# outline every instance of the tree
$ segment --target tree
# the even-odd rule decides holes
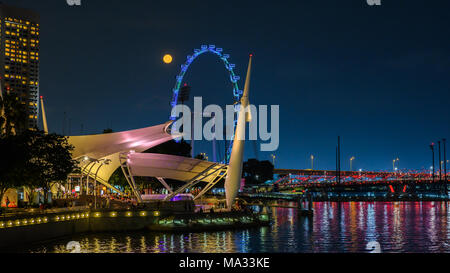
[[[206,160],[206,157],[204,153],[200,153],[202,154],[198,154],[196,157],[195,155],[195,159],[204,160]]]
[[[103,134],[109,134],[114,132],[112,129],[108,128],[103,130]]]
[[[25,186],[31,188],[43,188],[46,196],[48,192],[55,183],[60,183],[66,180],[68,175],[76,168],[77,162],[72,159],[71,151],[74,149],[68,142],[67,138],[63,136],[54,134],[46,134],[41,131],[31,131],[27,130],[17,135],[11,135],[0,137],[0,147],[2,154],[0,168],[0,197],[2,197],[8,189]]]
[[[191,146],[186,141],[182,140],[178,144],[176,141],[172,140],[167,142],[151,148],[149,150],[145,151],[145,153],[149,153],[164,154],[181,156],[186,157],[190,157],[191,150]]]
[[[134,177],[136,185],[138,189],[150,188],[155,189],[164,188],[161,184],[156,178],[152,177]],[[125,189],[130,189],[128,182],[123,174],[123,173],[120,167],[111,175],[111,176],[108,182],[109,184],[122,187]],[[174,186],[179,185],[179,182],[173,180],[167,179],[166,178],[166,182],[167,182],[169,186]]]
[[[67,137],[55,134],[46,134],[40,131],[36,132],[32,131],[26,131],[29,139],[29,148],[31,155],[31,167],[30,172],[32,172],[35,179],[29,182],[30,186],[41,187],[44,189],[45,195],[45,200],[48,200],[48,191],[56,184],[60,184],[66,180],[69,174],[73,172],[77,167],[77,162],[71,158],[74,147],[69,144]]]
[[[190,157],[191,146],[187,142],[183,140],[178,143],[176,141],[172,140],[170,141],[151,148],[144,153],[166,154],[186,157]],[[135,177],[136,186],[141,189],[144,188],[149,187],[153,189],[157,189],[163,187],[157,179],[153,177]],[[124,188],[129,188],[128,182],[124,176],[120,167],[111,175],[108,183],[112,185],[120,186]],[[166,179],[167,184],[174,187],[178,186],[180,182],[170,179]]]
[[[2,90],[0,90],[0,136],[3,136],[5,133],[5,124],[6,120],[5,115],[3,101]]]
[[[243,176],[246,180],[246,184],[261,184],[269,180],[273,180],[273,174],[274,168],[273,164],[269,161],[259,161],[256,159],[249,159],[248,161],[244,162],[243,167]]]
[[[110,184],[115,186],[119,186],[125,188],[129,187],[129,185],[121,169],[121,167],[120,167],[115,170],[115,171],[111,176],[108,182]]]
[[[0,97],[0,101],[2,117],[0,120],[0,128],[2,128],[1,133],[7,136],[13,135],[17,133],[23,132],[28,129],[28,122],[27,105],[19,100],[18,96],[8,93],[7,93]]]
[[[3,200],[4,195],[8,189],[21,187],[26,183],[32,180],[31,163],[31,154],[29,151],[27,143],[28,142],[26,137],[22,135],[12,135],[8,137],[0,137],[0,149],[1,153],[0,162],[0,201]]]

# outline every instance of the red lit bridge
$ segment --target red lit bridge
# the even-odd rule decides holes
[[[280,169],[275,169],[274,174],[278,176],[272,183],[277,190],[287,192],[291,191],[295,192],[300,188],[306,189],[310,192],[320,193],[344,192],[359,193],[359,195],[367,193],[402,194],[432,193],[447,195],[447,188],[448,174],[447,181],[442,173],[441,180],[438,173],[434,178],[430,172],[423,171],[389,172],[359,171],[340,171],[340,182],[337,178],[337,171]]]

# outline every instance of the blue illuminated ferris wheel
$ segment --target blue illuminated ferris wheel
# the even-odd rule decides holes
[[[223,48],[218,48],[214,45],[202,45],[200,49],[194,49],[193,55],[188,55],[185,63],[181,65],[181,70],[176,79],[176,84],[173,90],[173,95],[171,103],[172,108],[178,104],[178,98],[184,77],[191,64],[192,64],[197,57],[205,53],[212,53],[219,57],[223,61],[225,68],[229,73],[229,78],[233,88],[234,104],[235,106],[239,104],[243,93],[243,91],[239,89],[238,82],[240,79],[240,77],[234,73],[235,64],[229,62],[230,55],[223,53]],[[235,115],[234,119],[233,136],[230,142],[225,159],[226,163],[228,162],[231,152],[234,136],[235,129],[237,125],[237,115]],[[171,115],[170,119],[174,121],[178,118]]]

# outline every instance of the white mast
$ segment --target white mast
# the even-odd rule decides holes
[[[246,109],[249,104],[249,97],[250,81],[251,73],[252,55],[250,55],[249,63],[248,68],[245,85],[244,92],[241,101],[239,112],[238,120],[235,133],[228,171],[225,183],[225,187],[227,206],[228,208],[232,208],[240,186],[242,174],[243,160],[244,149],[245,139],[245,128],[246,122],[251,122],[251,116],[249,112],[246,116]]]
[[[43,127],[45,134],[48,134],[48,128],[46,116],[44,105],[43,98],[43,96],[40,96],[41,109],[42,113],[43,125]]]

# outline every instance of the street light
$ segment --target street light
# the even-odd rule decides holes
[[[441,157],[441,141],[438,141],[438,149],[439,155],[438,153],[439,162],[438,160],[439,168],[439,181],[442,181],[442,172]]]
[[[273,154],[271,154],[272,161],[273,163],[274,168],[275,166],[275,162],[276,156]]]
[[[353,167],[353,162],[355,159],[354,155],[353,157],[350,158],[350,171],[352,171],[353,170],[352,165]]]
[[[435,180],[435,173],[434,169],[435,171],[434,165],[435,167],[434,154],[434,143],[431,143],[430,146],[430,148],[432,152],[432,164],[431,168],[432,172],[432,177],[434,183]]]
[[[399,158],[397,158],[393,160],[393,170],[396,171],[395,163],[399,161]]]
[[[314,155],[311,155],[311,169],[314,170]]]
[[[447,168],[448,160],[446,160],[446,140],[445,138],[441,141],[443,141],[443,153],[444,169],[444,177],[445,191],[448,196],[448,192],[447,177]],[[447,164],[445,164],[446,162]]]

